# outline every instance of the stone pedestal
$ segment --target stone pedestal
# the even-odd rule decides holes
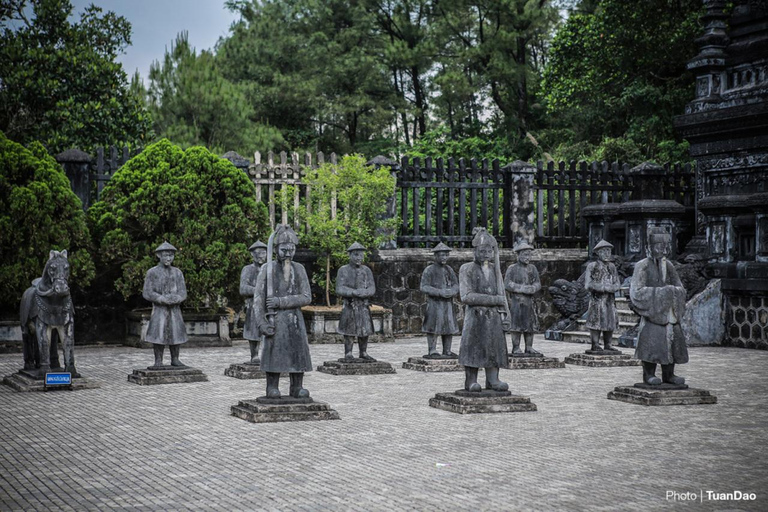
[[[624,354],[618,350],[588,350],[583,353],[579,353],[571,354],[565,358],[565,363],[575,365],[596,367],[641,366],[641,361],[633,358],[630,354]]]
[[[509,354],[508,361],[510,369],[546,369],[563,368],[565,367],[565,363],[556,358],[547,357],[542,354]]]
[[[137,369],[133,370],[133,374],[128,376],[128,381],[140,385],[168,384],[179,383],[202,382],[208,381],[208,377],[200,369],[184,366],[185,367],[163,366],[161,367],[149,367],[146,369]]]
[[[293,398],[286,395],[276,399],[261,397],[254,400],[242,400],[236,405],[231,407],[231,415],[253,423],[263,423],[297,421],[333,420],[340,419],[338,412],[332,409],[327,403],[315,401],[311,398]]]
[[[44,375],[39,375],[34,371],[21,370],[18,372],[4,377],[2,383],[12,388],[17,391],[25,392],[32,391],[46,391],[44,379]],[[71,378],[72,385],[62,389],[72,390],[93,389],[100,388],[100,383],[83,377],[73,378]],[[55,387],[48,387],[47,390],[53,390],[58,389]],[[52,371],[64,371],[55,369]]]
[[[653,386],[643,383],[638,383],[633,386],[619,386],[607,394],[607,399],[621,401],[634,404],[650,406],[716,404],[718,398],[706,390],[690,388],[686,385],[679,385],[664,384]]]
[[[317,371],[333,375],[362,375],[385,374],[392,374],[396,373],[395,369],[389,362],[374,361],[358,358],[353,358],[349,359],[344,358],[333,361],[325,361],[322,365],[317,367]]]
[[[480,392],[471,392],[464,390],[458,390],[452,393],[438,393],[428,401],[431,407],[461,414],[486,413],[524,412],[537,410],[536,404],[531,403],[530,398],[512,394],[508,391],[501,392],[490,390],[484,390]]]
[[[241,379],[262,379],[266,378],[266,372],[261,371],[260,364],[252,364],[248,362],[244,363],[237,363],[231,364],[229,368],[225,369],[224,374],[226,376]]]
[[[405,369],[428,372],[446,372],[461,371],[465,368],[458,363],[458,357],[440,356],[432,356],[410,357],[407,362],[402,363],[402,367]]]

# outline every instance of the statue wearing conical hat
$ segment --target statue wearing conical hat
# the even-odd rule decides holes
[[[241,271],[239,292],[245,299],[245,322],[243,332],[243,337],[249,341],[251,359],[249,364],[260,364],[259,353],[259,346],[263,337],[257,328],[252,305],[255,291],[255,286],[261,266],[266,261],[267,251],[267,245],[260,241],[257,241],[249,247],[253,262],[245,266]]]
[[[433,250],[435,262],[427,267],[422,274],[421,278],[420,289],[427,297],[427,305],[422,327],[422,332],[426,333],[428,344],[428,353],[424,357],[458,357],[451,349],[453,335],[459,332],[458,326],[453,309],[453,299],[459,292],[458,278],[452,268],[446,264],[451,250],[445,243],[439,243]],[[441,336],[442,346],[442,355],[436,348],[437,336]]]
[[[601,335],[603,338],[604,350],[613,350],[611,343],[613,333],[617,326],[617,314],[614,297],[616,292],[620,289],[621,282],[614,264],[610,261],[613,245],[602,239],[593,249],[596,259],[588,264],[586,268],[584,286],[590,295],[589,306],[587,314],[586,325],[590,332],[591,344],[591,351],[601,351],[600,342]]]
[[[535,309],[534,298],[535,294],[539,292],[541,288],[540,278],[536,267],[530,263],[534,247],[522,240],[513,248],[517,255],[517,262],[509,266],[506,272],[504,281],[508,296],[510,315],[510,325],[513,347],[512,354],[523,354],[520,345],[521,334],[525,340],[525,353],[533,356],[541,353],[533,348],[534,333],[539,329],[537,314]]]
[[[349,257],[349,264],[341,267],[337,273],[336,284],[336,295],[343,298],[343,305],[338,327],[336,332],[344,336],[345,354],[345,359],[354,359],[353,349],[355,338],[358,342],[359,358],[370,361],[376,360],[367,354],[368,337],[374,333],[372,317],[370,311],[370,298],[374,295],[376,290],[372,270],[362,264],[364,257],[365,247],[355,241],[347,250]]]
[[[171,357],[171,366],[181,367],[185,366],[179,359],[180,345],[187,342],[186,330],[181,311],[181,303],[186,300],[187,294],[184,277],[181,270],[171,265],[178,249],[166,241],[154,250],[161,263],[147,271],[143,289],[143,297],[152,303],[153,307],[145,338],[146,341],[153,344],[155,361],[154,367],[163,367],[163,354],[165,346],[169,346]]]

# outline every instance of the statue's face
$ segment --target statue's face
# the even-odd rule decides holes
[[[158,251],[157,255],[160,261],[164,266],[169,267],[172,263],[175,257],[175,251],[165,250],[163,251]]]
[[[251,253],[254,263],[258,265],[263,264],[266,260],[266,249],[262,248],[257,248],[253,250],[252,249]]]
[[[364,257],[364,251],[360,250],[354,250],[349,252],[349,259],[351,264],[358,266],[362,264]]]
[[[656,241],[651,244],[650,250],[652,258],[657,259],[668,256],[671,250],[671,245],[670,241],[664,240],[660,241]]]
[[[596,253],[600,261],[607,262],[610,260],[611,254],[611,249],[608,247],[604,247],[597,250]]]
[[[475,248],[474,255],[475,253],[475,260],[480,263],[489,262],[493,256],[493,247],[489,244],[481,244]]]
[[[443,265],[447,262],[449,256],[449,252],[447,251],[439,251],[434,253],[435,257],[435,261],[440,264]]]
[[[520,263],[527,264],[531,261],[532,250],[528,249],[524,249],[518,252],[518,260]]]
[[[283,243],[278,246],[277,252],[278,260],[282,262],[287,259],[292,260],[294,256],[295,252],[295,245],[292,243]]]

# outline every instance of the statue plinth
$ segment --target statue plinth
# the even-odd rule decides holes
[[[571,354],[565,358],[565,363],[575,365],[593,367],[612,367],[635,366],[640,366],[642,362],[628,354],[624,354],[619,351],[596,351],[588,350],[584,353],[579,353]]]
[[[537,406],[531,402],[529,397],[513,395],[508,391],[502,391],[484,390],[480,392],[471,392],[463,390],[458,390],[451,393],[438,393],[429,400],[429,405],[435,408],[461,414],[500,413],[537,411]]]
[[[665,384],[653,386],[645,384],[636,384],[632,386],[618,386],[606,396],[610,399],[633,404],[649,406],[716,404],[718,398],[706,390],[690,388],[685,385],[680,386]]]
[[[242,400],[236,405],[231,407],[231,415],[253,423],[265,423],[299,421],[336,420],[340,419],[338,412],[332,409],[327,403],[315,401],[311,398],[295,398],[288,396],[272,399],[265,397],[261,397],[254,400]]]
[[[17,391],[24,392],[53,390],[53,387],[46,388],[45,383],[45,374],[40,374],[35,370],[21,370],[18,372],[4,377],[2,383],[12,388]],[[96,389],[101,387],[98,382],[82,377],[71,377],[71,385],[66,389],[75,391],[85,389]],[[52,371],[65,371],[62,369],[52,369]]]
[[[332,361],[325,361],[322,365],[317,367],[317,370],[323,373],[334,375],[362,375],[385,374],[392,374],[396,373],[395,369],[390,363],[379,361],[360,358],[344,358]]]
[[[563,368],[565,367],[565,363],[557,358],[547,357],[542,354],[535,354],[523,353],[521,354],[509,354],[508,361],[509,365],[509,369],[548,369]]]
[[[163,366],[157,367],[153,366],[146,369],[135,369],[132,374],[128,376],[128,381],[136,384],[143,385],[169,384],[182,383],[203,382],[208,381],[208,377],[199,369],[186,366]]]
[[[411,370],[427,372],[444,372],[463,371],[464,367],[458,363],[458,357],[447,356],[433,357],[435,356],[423,357],[410,357],[407,362],[402,362],[402,368]]]

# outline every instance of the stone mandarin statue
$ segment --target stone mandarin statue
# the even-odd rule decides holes
[[[256,290],[255,286],[259,273],[261,267],[266,260],[267,254],[267,246],[259,240],[248,247],[254,262],[242,268],[240,279],[240,295],[245,297],[245,320],[243,332],[243,337],[249,341],[251,358],[249,364],[260,364],[259,354],[260,344],[263,337],[256,325],[253,306],[253,298]]]
[[[465,367],[465,391],[479,392],[483,389],[477,382],[478,368],[485,368],[486,378],[486,388],[497,391],[508,391],[508,384],[499,380],[499,368],[509,368],[505,331],[509,324],[504,316],[508,314],[507,305],[498,259],[498,246],[494,238],[483,228],[477,228],[472,244],[474,251],[474,261],[461,266],[459,276],[460,297],[465,306],[464,320],[459,357],[459,363]]]
[[[504,281],[505,288],[509,293],[510,329],[512,333],[513,354],[524,354],[520,347],[521,333],[525,340],[525,353],[532,355],[541,354],[533,348],[533,337],[538,328],[538,321],[533,299],[535,294],[541,290],[541,284],[538,272],[535,266],[530,263],[533,247],[524,241],[517,244],[514,249],[517,254],[518,261],[507,269]]]
[[[602,335],[605,350],[615,350],[611,345],[613,332],[618,325],[615,301],[615,293],[620,290],[621,282],[615,266],[610,260],[613,245],[602,239],[592,250],[598,259],[589,263],[586,268],[584,286],[590,295],[589,305],[587,313],[586,326],[590,330],[591,347],[592,351],[601,351],[600,340]]]
[[[179,360],[180,345],[188,341],[180,304],[188,298],[183,274],[179,269],[171,265],[174,259],[177,249],[166,241],[156,248],[155,252],[161,263],[148,271],[145,278],[143,292],[143,297],[154,305],[153,307],[145,339],[153,345],[155,361],[153,367],[158,368],[163,367],[163,354],[165,346],[169,346],[171,357],[171,366],[180,367],[186,366]]]
[[[424,271],[421,278],[420,289],[427,297],[427,305],[421,332],[426,333],[428,344],[428,354],[424,357],[458,357],[451,349],[453,335],[459,332],[453,308],[453,299],[459,292],[459,286],[458,279],[453,269],[446,264],[451,248],[440,242],[433,250],[435,262],[427,267]],[[436,349],[436,340],[439,335],[441,337],[442,345],[442,354]]]
[[[345,359],[354,359],[353,350],[355,339],[357,339],[360,359],[375,361],[375,359],[367,354],[368,337],[374,333],[369,300],[375,293],[375,283],[371,269],[362,264],[365,248],[360,244],[355,242],[348,248],[349,264],[341,267],[337,273],[336,286],[336,295],[343,298],[343,306],[339,321],[337,333],[344,336],[345,354]]]
[[[674,375],[675,364],[688,362],[688,353],[683,333],[680,325],[685,309],[686,292],[672,263],[666,259],[671,250],[671,234],[657,228],[649,234],[649,256],[636,264],[631,280],[630,289],[630,296],[634,309],[641,317],[637,348],[635,356],[643,362],[643,383],[650,385],[659,385],[663,382],[672,385],[684,385],[685,379]],[[657,364],[662,365],[662,379],[658,378],[655,374]]]
[[[310,283],[303,265],[292,261],[299,240],[296,234],[288,225],[278,225],[270,238],[266,264],[262,266],[256,281],[253,305],[255,322],[259,333],[264,336],[261,360],[261,369],[266,372],[266,398],[280,398],[279,381],[280,373],[288,373],[290,377],[290,398],[309,398],[309,391],[303,387],[304,373],[312,370],[312,366],[306,329],[302,313],[300,308],[311,303]],[[276,245],[277,261],[271,261],[271,247]]]

